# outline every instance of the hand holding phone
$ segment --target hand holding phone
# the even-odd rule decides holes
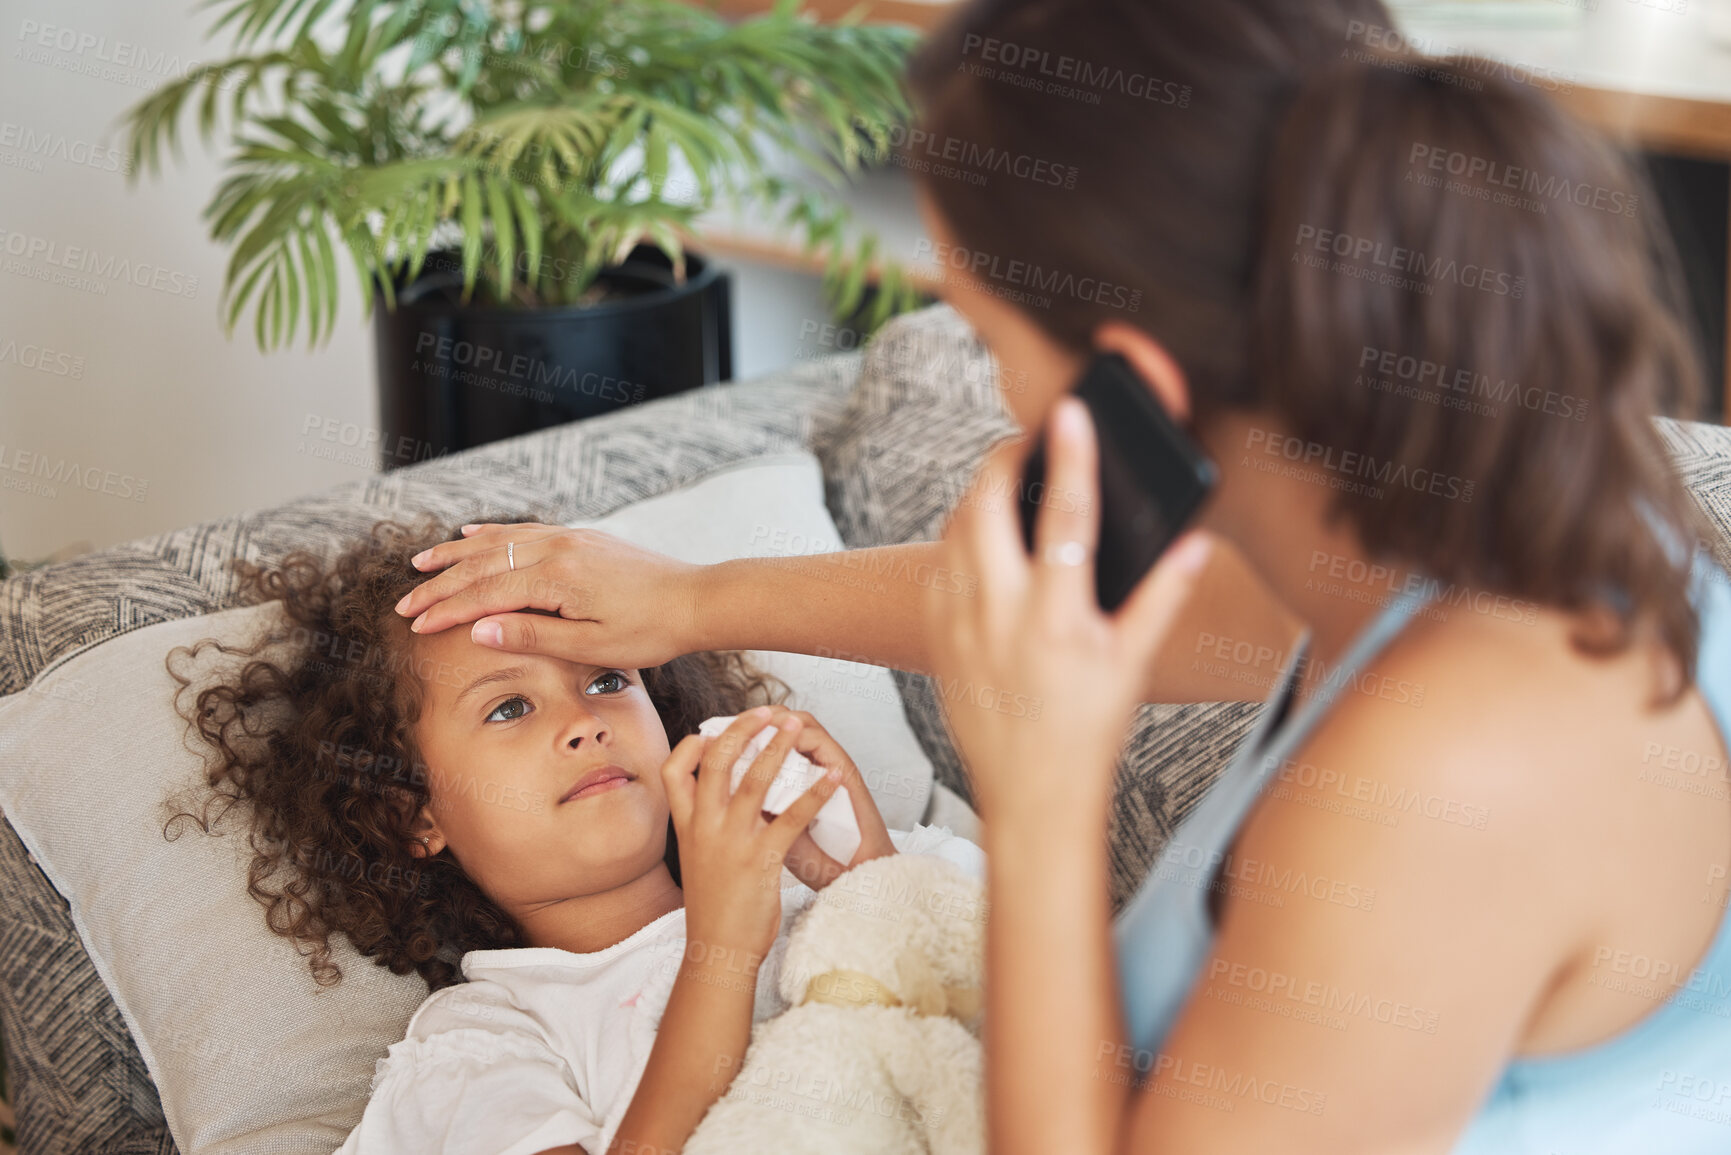
[[[1218,470],[1194,441],[1164,412],[1149,386],[1119,353],[1099,353],[1090,363],[1072,391],[1089,409],[1098,442],[1101,529],[1095,561],[1096,597],[1103,612],[1114,612],[1192,519],[1218,481]],[[1043,434],[1026,461],[1019,500],[1024,544],[1032,553],[1035,522],[1041,505],[1051,498],[1046,489],[1046,456]]]

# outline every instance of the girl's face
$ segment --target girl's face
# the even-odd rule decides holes
[[[555,901],[605,892],[643,877],[663,860],[670,814],[659,770],[671,751],[665,729],[636,671],[585,665],[537,655],[502,653],[474,643],[464,628],[426,636],[409,635],[414,669],[423,684],[424,707],[413,733],[427,764],[430,801],[415,832],[429,836],[428,854],[448,846],[468,876],[494,901],[513,914]],[[619,777],[573,793],[586,777],[610,767]]]

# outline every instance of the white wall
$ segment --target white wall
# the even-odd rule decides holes
[[[376,427],[374,352],[351,269],[344,268],[341,320],[329,344],[309,353],[303,339],[292,349],[262,355],[253,343],[249,310],[231,340],[222,331],[217,303],[228,253],[208,240],[201,212],[220,180],[219,152],[205,148],[190,125],[183,130],[182,160],[129,189],[118,167],[124,138],[118,127],[123,111],[187,62],[221,57],[228,41],[203,42],[210,14],[193,0],[0,0],[0,551],[30,561],[67,549],[103,546],[237,511],[259,508],[365,475],[368,466],[309,455],[327,444],[307,426],[331,420],[366,431]],[[811,354],[799,337],[803,321],[822,316],[814,277],[760,266],[740,268],[735,288],[736,376],[749,376]],[[82,284],[42,280],[92,259],[116,276],[84,275]],[[27,367],[49,349],[48,368]],[[74,163],[95,149],[96,166]]]

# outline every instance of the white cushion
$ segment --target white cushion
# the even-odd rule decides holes
[[[201,777],[201,760],[171,702],[175,686],[163,663],[170,649],[209,637],[249,642],[274,604],[163,623],[124,634],[70,657],[0,704],[0,806],[37,862],[68,903],[82,940],[132,1032],[158,1090],[176,1144],[185,1155],[225,1152],[329,1153],[361,1117],[376,1059],[399,1038],[427,990],[418,975],[398,976],[357,955],[339,935],[331,945],[345,976],[334,988],[319,989],[292,944],[266,930],[262,908],[244,890],[249,851],[238,815],[219,825],[225,836],[212,838],[183,822],[175,842],[164,839],[163,822]],[[815,458],[793,453],[734,467],[589,524],[693,561],[774,550],[763,525],[804,534],[808,549],[837,549]],[[860,763],[891,827],[906,829],[919,819],[931,791],[931,769],[908,727],[888,671],[777,654],[765,662],[799,692],[795,706],[811,710]]]

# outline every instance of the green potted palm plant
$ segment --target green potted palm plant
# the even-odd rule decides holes
[[[895,26],[809,20],[789,0],[739,23],[678,0],[206,0],[234,41],[234,55],[195,67],[134,105],[125,115],[132,172],[154,171],[193,108],[204,143],[213,144],[226,114],[232,147],[223,181],[204,210],[214,240],[231,247],[220,308],[230,334],[250,303],[261,351],[292,341],[304,319],[309,347],[329,337],[338,316],[340,251],[347,254],[375,329],[386,467],[731,376],[728,280],[688,244],[701,214],[723,202],[759,221],[776,221],[822,261],[831,307],[873,326],[919,299],[904,270],[877,257],[871,236],[848,240],[845,210],[830,190],[859,168],[884,159],[909,110],[900,76],[915,33]]]

